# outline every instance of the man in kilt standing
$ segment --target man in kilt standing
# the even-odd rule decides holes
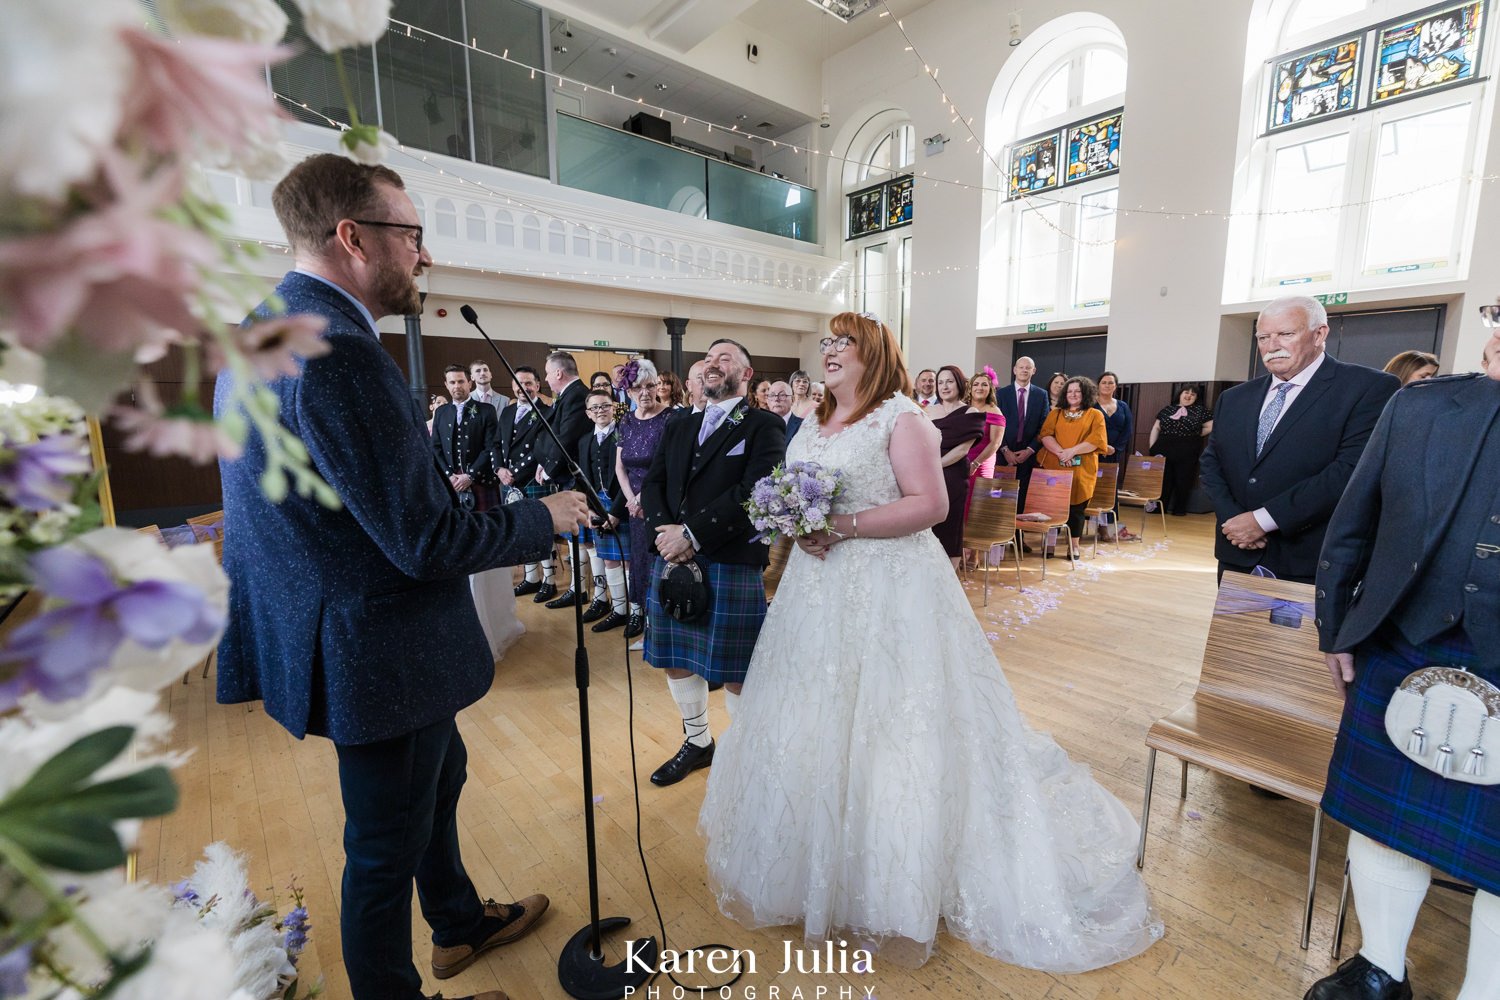
[[[536,482],[536,473],[544,453],[540,443],[546,434],[536,412],[548,413],[548,407],[539,398],[540,382],[534,367],[516,367],[515,401],[506,407],[499,415],[493,464],[503,497],[511,488],[522,490],[527,499],[539,499],[557,492],[551,485]],[[555,558],[550,556],[540,562],[525,564],[523,582],[515,586],[515,596],[535,595],[533,599],[539,603],[556,597]]]
[[[779,416],[747,406],[742,390],[754,372],[745,347],[728,339],[712,343],[703,362],[704,411],[668,423],[640,493],[646,525],[654,531],[657,551],[647,603],[648,627],[644,657],[648,663],[665,671],[670,691],[682,714],[686,738],[680,750],[650,776],[653,783],[664,787],[711,763],[714,749],[707,716],[709,681],[724,683],[731,718],[767,608],[761,574],[768,563],[768,546],[752,539],[755,533],[743,504],[757,481],[770,474],[785,452],[785,426]],[[697,562],[709,591],[708,614],[693,622],[679,621],[663,609],[660,577],[667,564]]]
[[[1500,334],[1496,329],[1485,350],[1485,373],[1414,382],[1391,398],[1330,522],[1316,576],[1317,627],[1334,683],[1347,697],[1321,808],[1350,828],[1349,869],[1362,936],[1361,952],[1307,991],[1308,1000],[1411,998],[1405,963],[1407,943],[1434,869],[1475,885],[1468,963],[1460,1000],[1500,999],[1500,785],[1500,760],[1476,750],[1486,731],[1500,732],[1500,704],[1475,721],[1479,731],[1454,725],[1451,711],[1425,712],[1415,726],[1388,736],[1386,713],[1404,679],[1429,666],[1461,668],[1478,681],[1500,686]],[[1483,307],[1487,326],[1500,322],[1500,306]]]

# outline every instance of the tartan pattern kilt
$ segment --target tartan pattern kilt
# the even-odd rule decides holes
[[[613,532],[596,531],[592,528],[585,529],[582,543],[594,545],[597,553],[602,560],[623,561],[629,559],[629,534],[628,521],[622,521]],[[612,497],[605,492],[599,495],[606,509],[612,504]]]
[[[663,611],[660,601],[660,577],[667,563],[659,556],[653,557],[647,603],[648,621],[644,658],[652,667],[688,670],[711,682],[743,683],[767,609],[761,567],[699,560],[707,566],[712,609],[708,617],[694,624],[682,624]]]
[[[1383,717],[1390,698],[1407,674],[1427,666],[1462,666],[1492,683],[1500,684],[1500,670],[1484,666],[1460,627],[1416,647],[1406,641],[1393,626],[1387,626],[1356,649],[1355,680],[1350,687],[1331,762],[1322,807],[1328,815],[1376,841],[1493,894],[1500,894],[1500,785],[1481,786],[1443,778],[1407,759],[1388,738]]]

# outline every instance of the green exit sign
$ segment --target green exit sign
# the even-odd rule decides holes
[[[1027,333],[1033,333],[1046,332],[1048,329],[1048,323],[1032,323],[1027,325]]]
[[[1348,301],[1348,292],[1333,293],[1321,294],[1314,296],[1318,301],[1325,305],[1345,305]]]
[[[597,348],[606,348],[610,346],[609,340],[597,339],[593,341],[593,346]]]

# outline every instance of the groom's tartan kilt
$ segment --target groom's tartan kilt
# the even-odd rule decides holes
[[[1460,627],[1415,647],[1390,625],[1356,649],[1355,681],[1350,686],[1321,805],[1326,814],[1378,842],[1491,893],[1500,894],[1500,785],[1481,786],[1443,778],[1411,761],[1389,740],[1383,717],[1390,698],[1407,674],[1427,666],[1461,666],[1494,684],[1500,684],[1500,670],[1485,667]],[[1469,747],[1457,748],[1455,768],[1460,767]],[[1486,761],[1487,768],[1500,767],[1500,761]]]
[[[680,623],[663,610],[660,601],[660,578],[666,564],[659,555],[652,559],[647,606],[649,624],[643,659],[655,668],[689,670],[710,682],[743,683],[766,612],[766,599],[762,579],[763,567],[702,561],[706,565],[711,611],[702,621],[691,624]]]

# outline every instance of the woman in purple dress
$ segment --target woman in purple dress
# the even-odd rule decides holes
[[[620,494],[614,504],[613,514],[623,521],[628,514],[630,553],[628,564],[629,615],[625,631],[626,639],[643,635],[645,627],[645,608],[651,562],[656,550],[641,511],[639,493],[662,438],[666,424],[672,412],[658,397],[659,378],[657,370],[649,360],[637,359],[628,363],[622,372],[619,387],[627,390],[636,408],[619,422],[619,443],[616,460]]]
[[[956,571],[962,551],[962,539],[969,466],[966,460],[970,450],[986,433],[986,414],[968,405],[965,401],[968,385],[964,374],[956,366],[948,365],[939,370],[937,381],[938,402],[927,407],[924,411],[941,433],[940,450],[942,469],[949,500],[948,514],[944,521],[932,528]]]

